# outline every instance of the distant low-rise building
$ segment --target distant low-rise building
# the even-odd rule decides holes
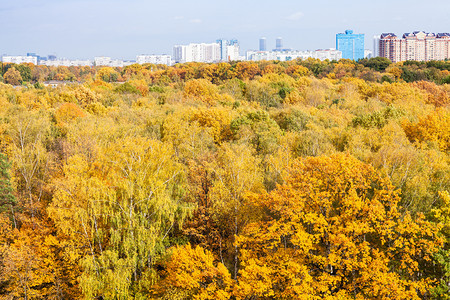
[[[36,56],[3,56],[2,58],[2,62],[7,63],[13,63],[17,64],[26,63],[31,63],[37,65],[38,61],[37,63],[38,60]]]
[[[59,59],[55,60],[40,60],[39,63],[41,65],[52,66],[56,67],[63,66],[69,67],[72,66],[82,67],[80,66],[93,66],[93,62],[90,60],[76,60],[62,59]]]
[[[168,65],[168,66],[172,65],[172,57],[169,55],[138,55],[136,58],[136,63],[141,64],[147,64],[145,63],[154,64],[161,64]]]
[[[342,52],[338,50],[334,49],[324,49],[326,50],[321,50],[311,51],[312,53],[311,57],[316,59],[325,60],[340,60],[342,57]]]
[[[333,49],[325,49],[327,50],[305,51],[297,51],[293,50],[287,51],[247,51],[246,59],[250,61],[272,60],[283,61],[289,61],[297,59],[302,59],[313,58],[323,60],[338,60],[342,58],[342,54],[340,51]]]
[[[134,60],[125,60],[124,59],[123,64],[124,67],[132,65],[138,63]]]
[[[102,56],[104,57],[95,57],[94,60],[94,66],[100,66],[119,67],[123,67],[124,65],[124,61],[122,60],[114,60],[110,58],[112,57],[106,57]]]
[[[411,33],[406,33],[399,39],[394,33],[383,33],[380,38],[379,45],[379,56],[388,58],[393,62],[398,62],[408,60],[425,61],[450,59],[450,33],[427,33],[423,31],[416,31]]]
[[[75,82],[68,81],[52,80],[48,81],[43,82],[44,86],[51,87],[55,88],[59,86],[63,86],[68,84],[72,84]]]
[[[364,58],[368,58],[369,59],[373,57],[373,51],[369,49],[365,49],[364,52]]]

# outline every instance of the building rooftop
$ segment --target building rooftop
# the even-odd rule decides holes
[[[380,38],[382,39],[389,38],[397,38],[397,36],[393,33],[382,33]]]
[[[437,33],[437,38],[450,38],[450,33]]]

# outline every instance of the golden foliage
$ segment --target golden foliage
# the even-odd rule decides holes
[[[216,143],[220,143],[230,139],[232,135],[230,124],[232,119],[229,112],[223,109],[213,108],[207,109],[199,109],[192,114],[192,120],[198,122],[200,126],[210,129],[210,133]]]
[[[329,157],[307,158],[295,162],[286,183],[269,194],[254,194],[250,199],[269,213],[261,222],[249,224],[237,241],[241,250],[242,269],[236,289],[238,298],[242,299],[249,298],[261,299],[272,297],[277,299],[298,298],[325,299],[358,298],[384,298],[394,296],[401,299],[419,299],[428,292],[431,282],[424,278],[416,278],[419,264],[431,262],[432,254],[440,245],[440,241],[434,236],[439,228],[419,217],[415,220],[408,215],[402,217],[397,211],[398,195],[389,182],[378,176],[373,168],[347,155],[334,155]]]
[[[6,83],[13,85],[20,85],[22,82],[22,77],[20,73],[16,68],[12,67],[10,68],[9,68],[3,76],[4,79]]]
[[[22,73],[23,86],[0,85],[0,149],[11,163],[11,185],[17,204],[5,206],[0,215],[0,299],[130,299],[373,299],[445,299],[449,293],[450,269],[449,197],[450,179],[448,97],[450,93],[448,62],[412,62],[395,64],[374,60],[332,62],[308,59],[280,62],[185,63],[173,66],[136,64],[122,68],[59,67],[10,65],[8,71]],[[60,82],[54,88],[38,82],[60,79],[74,83]]]
[[[450,151],[450,112],[446,109],[438,109],[425,117],[420,118],[417,123],[405,122],[403,125],[406,134],[411,141],[412,142],[429,142],[436,143],[439,148],[443,151]]]
[[[193,79],[186,82],[184,89],[184,94],[183,92],[184,97],[188,99],[191,98],[198,99],[203,102],[209,105],[214,105],[219,98],[219,95],[216,87],[205,79]]]
[[[65,133],[67,132],[67,125],[75,121],[79,118],[85,117],[85,113],[76,105],[72,103],[63,103],[55,112],[54,116],[58,127]]]
[[[198,246],[194,248],[189,245],[175,247],[173,250],[169,260],[165,265],[164,278],[159,282],[155,288],[156,293],[161,295],[174,294],[183,295],[180,299],[194,299],[203,300],[212,299],[225,300],[230,299],[232,288],[232,280],[230,274],[224,265],[220,262],[215,265],[212,253]],[[162,299],[168,299],[163,296]]]
[[[83,107],[84,107],[92,103],[97,102],[98,98],[95,92],[94,92],[87,87],[83,85],[79,85],[73,92],[73,94],[78,101],[79,104]]]

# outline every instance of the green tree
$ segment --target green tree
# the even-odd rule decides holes
[[[20,64],[22,65],[17,65],[17,69],[19,72],[21,76],[23,81],[26,82],[27,82],[31,81],[32,77],[32,73],[31,69],[28,65],[24,64]]]
[[[386,70],[387,67],[393,63],[388,59],[383,57],[376,57],[368,59],[363,59],[358,62],[366,67],[373,69],[377,71],[382,71]]]

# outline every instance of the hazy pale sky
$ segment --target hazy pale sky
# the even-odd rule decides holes
[[[335,34],[351,28],[357,33],[366,33],[366,49],[372,49],[372,36],[384,32],[393,32],[398,35],[415,30],[424,30],[430,32],[450,32],[450,0],[383,0],[371,1],[341,0],[337,1],[313,0],[308,1],[296,0],[193,0],[189,1],[175,0],[159,1],[145,0],[0,0],[0,54],[24,55],[28,52],[35,52],[43,56],[54,53],[59,57],[88,59],[97,56],[110,56],[114,58],[133,59],[139,54],[172,54],[172,45],[193,42],[213,42],[219,38],[231,39],[236,37],[240,42],[242,55],[246,50],[258,48],[258,39],[264,35],[267,39],[267,46],[270,50],[275,47],[275,39],[279,36],[283,38],[284,47],[300,50],[310,50],[335,47]]]

